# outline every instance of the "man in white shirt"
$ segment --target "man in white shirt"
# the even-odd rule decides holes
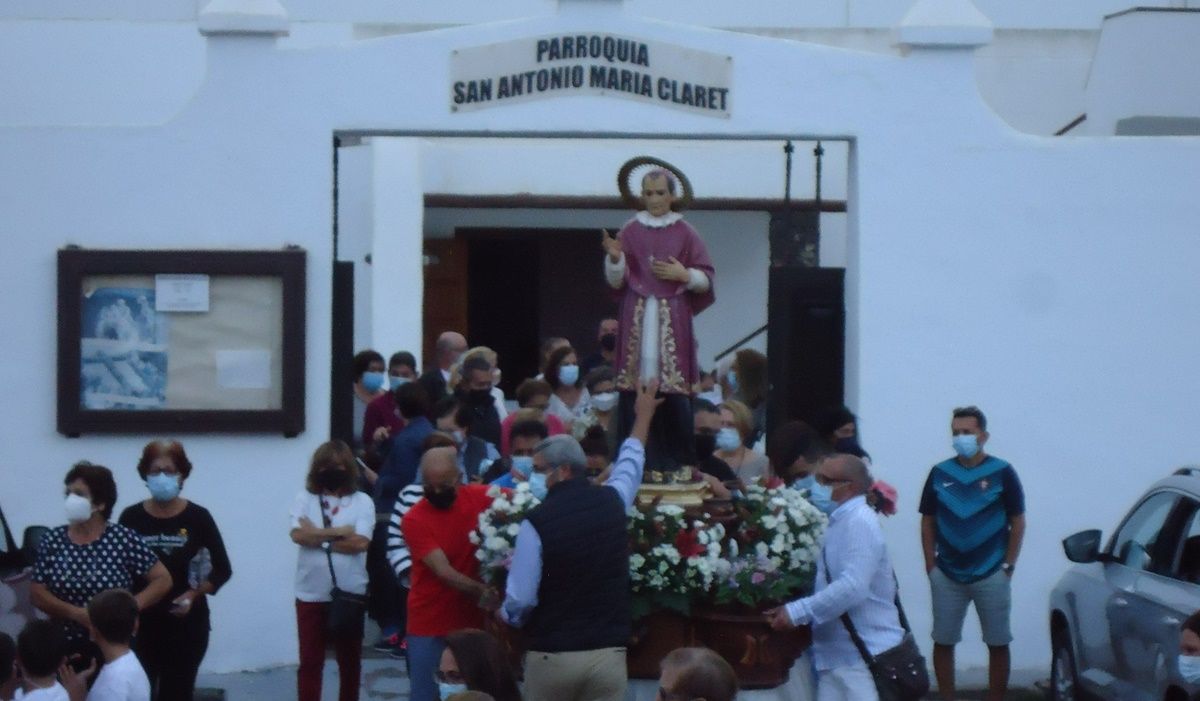
[[[877,701],[878,695],[871,673],[840,617],[847,613],[871,655],[877,655],[900,644],[905,635],[896,605],[896,586],[892,568],[876,513],[867,503],[865,495],[871,484],[870,474],[862,460],[850,455],[837,454],[823,461],[817,470],[811,502],[831,516],[818,562],[813,595],[793,601],[768,613],[773,628],[781,630],[807,624],[812,626],[812,652],[818,676],[817,701]]]
[[[69,692],[72,701],[150,701],[150,690],[147,675],[129,645],[136,631],[139,611],[137,602],[129,592],[121,589],[111,589],[99,593],[88,602],[87,609],[92,638],[103,654],[105,664],[89,692],[86,687],[86,681],[95,671],[95,662],[81,674],[72,674],[66,665],[60,671],[63,684]]]

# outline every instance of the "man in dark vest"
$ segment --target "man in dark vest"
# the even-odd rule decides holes
[[[641,481],[645,458],[644,446],[653,414],[660,403],[656,380],[638,391],[634,407],[636,417],[629,437],[623,444],[609,479],[602,485],[592,485],[587,478],[587,460],[577,441],[568,435],[551,436],[534,449],[534,471],[529,480],[536,496],[545,484],[544,502],[530,511],[520,526],[506,589],[506,598],[498,614],[502,621],[525,629],[527,644],[525,663],[525,698],[531,701],[622,701],[626,686],[626,645],[630,635],[629,560],[625,510],[632,504]]]

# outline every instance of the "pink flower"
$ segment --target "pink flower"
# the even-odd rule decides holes
[[[760,572],[755,572],[751,577],[751,583],[756,585],[763,583],[766,579],[766,575]]]
[[[896,504],[898,497],[896,489],[889,484],[881,480],[877,480],[871,487],[872,504],[877,512],[879,512],[886,516],[890,516],[896,514]]]

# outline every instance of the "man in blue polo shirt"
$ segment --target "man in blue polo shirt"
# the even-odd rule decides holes
[[[948,701],[955,697],[954,647],[961,639],[961,630],[968,605],[973,602],[981,624],[983,640],[989,649],[989,700],[1000,701],[1006,693],[1010,668],[1010,641],[1011,580],[1025,530],[1023,489],[1013,467],[1006,461],[985,453],[983,448],[989,436],[985,416],[977,407],[972,406],[953,410],[951,426],[953,447],[957,456],[932,467],[920,503],[922,542],[926,567],[931,583],[933,616],[934,668],[941,697]]]

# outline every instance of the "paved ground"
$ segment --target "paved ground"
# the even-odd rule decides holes
[[[196,701],[290,701],[296,698],[295,676],[296,667],[290,666],[255,672],[224,674],[201,674],[198,685],[212,690],[210,695],[197,695]],[[408,698],[408,682],[403,661],[379,656],[375,651],[367,650],[363,666],[363,684],[362,701]],[[1014,687],[1008,695],[1009,701],[1040,701],[1046,698],[1045,694],[1032,688],[1037,675],[1032,671],[1018,672],[1014,673]],[[337,674],[335,661],[328,659],[324,679],[323,699],[337,699]],[[981,685],[984,670],[968,670],[960,675],[960,682],[966,687]],[[964,701],[984,698],[983,693],[966,688],[957,696]]]

